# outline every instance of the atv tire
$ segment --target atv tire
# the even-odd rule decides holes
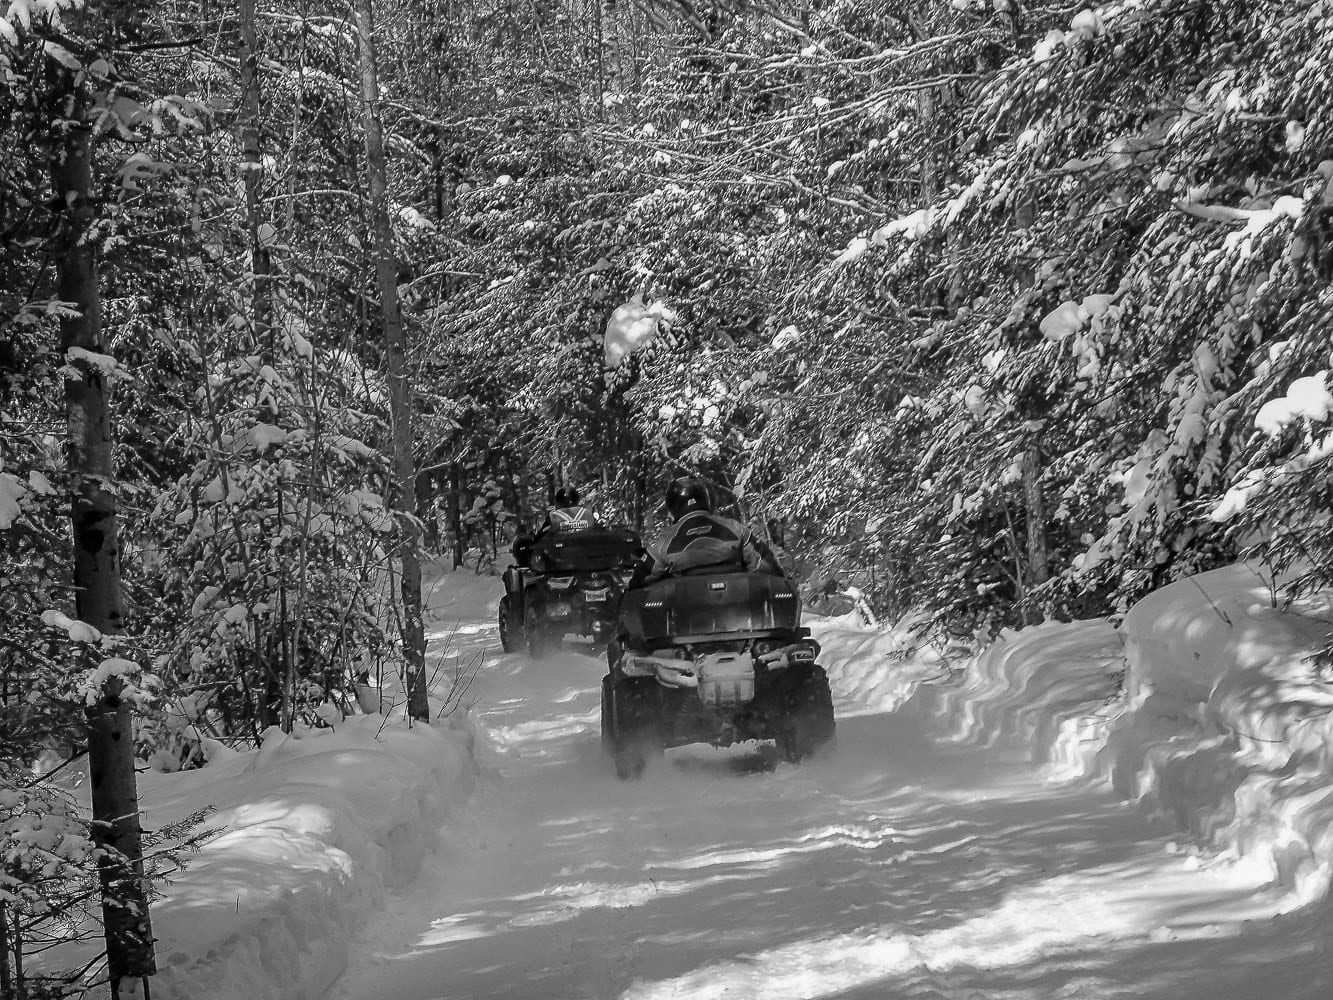
[[[609,754],[614,753],[614,741],[612,729],[611,702],[613,695],[613,678],[609,673],[602,678],[601,689],[600,713],[601,733],[601,745],[604,753]]]
[[[613,757],[617,776],[622,781],[641,777],[650,759],[661,756],[664,751],[661,714],[662,708],[660,689],[653,678],[617,678],[609,674],[603,680],[602,690],[603,698],[602,706],[604,745]]]
[[[784,695],[784,712],[778,723],[776,745],[781,758],[789,763],[798,764],[826,748],[834,738],[835,724],[831,693],[827,676],[822,667],[814,666],[798,674],[792,675]]]
[[[517,650],[523,642],[522,628],[514,619],[514,614],[510,597],[507,593],[499,602],[498,615],[498,623],[499,635],[503,651],[508,654]]]

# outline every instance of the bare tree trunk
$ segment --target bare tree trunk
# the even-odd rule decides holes
[[[1014,566],[1013,578],[1016,595],[1016,603],[1020,609],[1022,625],[1026,626],[1034,623],[1031,616],[1031,609],[1027,604],[1027,574],[1023,562],[1023,556],[1010,508],[1009,500],[1005,499],[1003,505],[1007,529],[1007,536]]]
[[[13,943],[12,947],[13,961],[13,973],[14,995],[17,1000],[28,1000],[29,995],[24,964],[24,952],[23,929],[19,915],[16,910],[13,917]]]
[[[930,206],[938,196],[939,187],[933,150],[927,148],[922,151],[921,168],[921,198],[923,205]],[[923,88],[917,91],[917,107],[921,120],[929,125],[933,120],[935,112],[935,99],[931,88]]]
[[[633,527],[638,532],[643,532],[648,508],[647,495],[648,497],[646,476],[641,472],[637,472],[634,479]]]
[[[465,549],[462,520],[462,494],[461,471],[457,463],[452,463],[449,468],[449,485],[447,497],[449,528],[453,538],[453,568],[458,569],[465,564]]]
[[[287,559],[279,559],[279,580],[278,662],[281,667],[281,707],[279,719],[280,728],[287,733],[292,732],[294,717],[294,673],[288,631],[289,613],[288,608]],[[283,480],[279,477],[277,493],[277,529],[279,538],[284,536],[285,522]]]
[[[602,0],[594,0],[594,7],[596,11],[595,34],[597,69],[597,120],[602,121],[605,117],[605,101],[606,79],[604,61],[603,17]]]
[[[517,490],[518,504],[516,510],[517,530],[522,530],[530,522],[532,512],[530,508],[531,475],[527,466],[523,465],[517,475]]]
[[[10,964],[9,915],[9,908],[4,902],[0,900],[0,996],[7,997],[15,995],[15,988],[12,977]]]
[[[241,31],[241,50],[239,54],[241,110],[240,124],[242,160],[241,166],[246,200],[248,234],[250,239],[252,264],[252,301],[254,334],[259,347],[270,363],[276,352],[273,340],[272,316],[271,262],[267,246],[273,235],[262,231],[261,181],[263,173],[260,146],[260,93],[257,59],[257,44],[255,0],[239,0],[239,14]]]
[[[52,163],[53,190],[65,214],[59,268],[59,298],[79,311],[61,318],[61,349],[74,370],[65,377],[76,615],[108,636],[123,632],[125,616],[121,584],[111,428],[105,372],[82,353],[107,354],[101,323],[101,303],[95,247],[89,238],[95,207],[87,91],[62,71],[72,107],[59,156]],[[94,842],[109,851],[98,861],[112,1000],[119,998],[123,979],[144,979],[155,974],[152,930],[145,891],[130,704],[122,698],[123,682],[114,675],[105,681],[96,703],[86,709]]]
[[[1028,587],[1044,583],[1049,577],[1049,564],[1046,535],[1046,517],[1043,492],[1040,481],[1040,457],[1036,444],[1031,444],[1024,451],[1022,461],[1022,475],[1026,512],[1026,523],[1028,575]]]
[[[415,489],[419,504],[418,515],[424,525],[425,543],[431,553],[438,553],[440,545],[437,519],[435,515],[436,507],[436,478],[430,471],[417,474]]]
[[[356,0],[365,139],[372,219],[376,249],[376,267],[381,306],[393,441],[394,501],[402,537],[400,548],[403,646],[409,680],[408,709],[411,718],[428,722],[430,713],[426,689],[424,628],[421,591],[420,531],[416,516],[416,474],[413,445],[411,385],[406,362],[406,343],[397,290],[397,263],[387,202],[386,163],[382,128],[378,113],[379,95],[371,0]]]
[[[928,146],[922,151],[921,168],[921,200],[923,205],[929,207],[937,200],[942,192],[946,178],[940,177],[947,162],[947,150],[942,152]],[[950,228],[940,241],[949,278],[944,300],[952,311],[962,304],[964,291],[957,263],[959,255],[959,242],[956,232]],[[941,98],[947,105],[949,93],[947,85],[938,88],[924,87],[916,93],[917,112],[929,136],[938,130],[936,118],[940,111]],[[930,37],[926,25],[916,18],[910,18],[908,23],[913,39],[919,43]]]

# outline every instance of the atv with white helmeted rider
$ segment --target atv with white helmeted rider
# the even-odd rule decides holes
[[[497,610],[501,644],[506,653],[522,647],[534,658],[542,658],[550,645],[569,633],[591,638],[595,645],[605,645],[611,635],[624,584],[643,546],[637,534],[625,526],[605,526],[589,508],[580,505],[577,491],[565,486],[555,493],[556,506],[551,509],[541,527],[534,536],[519,535],[512,546],[516,564],[504,573],[505,594]]]
[[[836,728],[826,672],[816,663],[820,647],[800,624],[800,596],[769,551],[740,523],[715,514],[707,484],[687,476],[671,483],[664,503],[675,523],[635,572],[624,595],[608,653],[609,672],[602,681],[602,740],[621,778],[639,777],[649,759],[670,747],[701,741],[721,747],[746,740],[773,740],[785,761],[799,762],[829,744]]]

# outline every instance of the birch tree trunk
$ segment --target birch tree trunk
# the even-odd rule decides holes
[[[65,378],[76,616],[108,636],[123,632],[125,616],[120,577],[117,507],[105,372],[84,353],[108,354],[102,331],[99,280],[95,249],[88,237],[95,213],[88,91],[62,69],[70,109],[60,146],[52,164],[53,190],[64,212],[59,259],[59,298],[79,312],[61,319],[61,347],[73,370]],[[155,973],[152,930],[144,882],[131,712],[119,677],[109,677],[86,713],[94,843],[110,850],[98,862],[112,999],[118,1000],[125,980],[141,980]],[[95,667],[97,657],[91,653],[83,668]]]
[[[420,529],[417,519],[416,471],[413,453],[413,420],[410,377],[406,365],[406,342],[397,290],[398,265],[387,202],[386,166],[383,133],[378,111],[379,93],[371,0],[356,0],[363,115],[378,288],[380,296],[393,444],[394,503],[401,534],[400,551],[403,646],[408,680],[408,711],[413,720],[430,721],[426,687],[424,627],[421,596]]]

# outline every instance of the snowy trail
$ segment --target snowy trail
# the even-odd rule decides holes
[[[640,783],[618,783],[598,748],[597,693],[603,662],[569,649],[539,662],[500,654],[493,624],[494,590],[436,594],[440,620],[461,622],[453,641],[464,652],[487,649],[474,710],[498,748],[468,816],[454,820],[416,887],[366,930],[359,959],[330,994],[337,1000],[477,998],[663,1000],[669,998],[1054,997],[1323,997],[1328,984],[1309,979],[1316,934],[1299,923],[1271,919],[1282,903],[1241,869],[1206,865],[1166,850],[1170,837],[1097,784],[1047,785],[1032,766],[982,748],[939,745],[911,716],[863,715],[841,718],[835,757],[803,768],[766,769],[756,755],[689,748],[673,752]]]

